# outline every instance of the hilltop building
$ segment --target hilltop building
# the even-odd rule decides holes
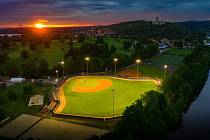
[[[162,18],[162,21],[160,21],[158,16],[157,16],[155,21],[152,21],[152,24],[157,25],[164,25],[165,23]]]

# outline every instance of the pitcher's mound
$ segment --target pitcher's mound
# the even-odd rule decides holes
[[[108,79],[100,79],[88,78],[85,78],[81,79],[77,79],[75,84],[72,89],[72,91],[77,92],[96,92],[107,89],[108,88],[112,86],[112,80]]]

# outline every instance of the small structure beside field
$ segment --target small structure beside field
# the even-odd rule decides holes
[[[34,106],[43,105],[44,103],[44,95],[35,95],[31,97],[30,98],[28,106]]]
[[[9,81],[9,82],[14,84],[17,83],[22,83],[26,81],[26,78],[11,78]]]

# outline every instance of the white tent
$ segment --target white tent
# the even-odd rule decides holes
[[[22,83],[26,81],[26,79],[24,78],[11,78],[10,81],[12,83]]]

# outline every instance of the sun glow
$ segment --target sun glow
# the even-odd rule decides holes
[[[33,26],[36,28],[41,29],[47,27],[43,24],[41,23],[37,23]]]
[[[29,25],[26,26],[36,28],[38,29],[49,28],[64,27],[75,27],[90,26],[95,26],[92,24],[48,24],[48,20],[39,20],[33,24]]]

